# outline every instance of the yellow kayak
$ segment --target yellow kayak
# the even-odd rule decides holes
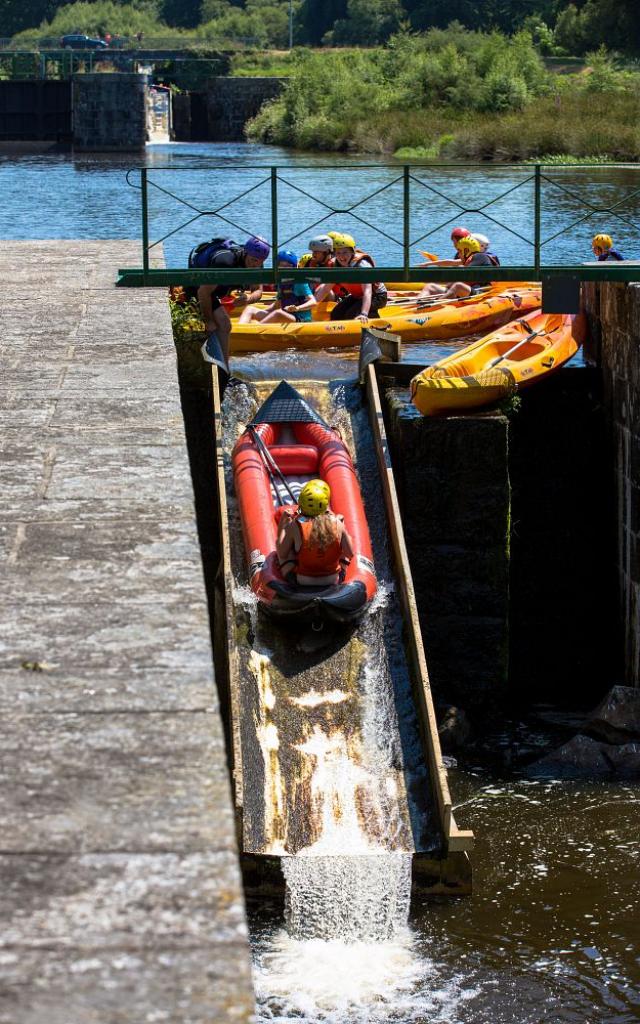
[[[518,389],[537,382],[562,366],[577,352],[586,334],[586,319],[583,315],[543,314],[538,310],[495,331],[460,351],[427,368],[411,381],[411,397],[417,408],[425,415],[460,411],[489,405],[506,398]]]
[[[400,310],[392,306],[382,309],[380,318],[368,320],[367,326],[394,332],[406,343],[432,339],[450,339],[490,329],[535,309],[540,305],[540,287],[536,286],[522,289],[508,288],[501,292],[489,291],[466,299],[424,308],[411,305]],[[357,346],[360,341],[362,324],[359,320],[337,321],[326,320],[303,323],[243,324],[234,321],[231,334],[231,354],[256,351],[282,350],[293,347],[301,349],[316,349]]]

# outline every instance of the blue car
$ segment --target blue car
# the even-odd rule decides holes
[[[66,49],[74,49],[91,50],[104,49],[109,46],[104,40],[92,38],[82,34],[70,34],[62,37],[60,41],[61,48]]]

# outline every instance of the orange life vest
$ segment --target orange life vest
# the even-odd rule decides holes
[[[313,267],[329,268],[334,266],[336,261],[334,257],[330,256],[325,262],[321,263],[315,260],[312,255],[306,266]]]
[[[335,283],[331,286],[334,292],[339,298],[344,298],[350,295],[359,298],[363,297],[363,285],[356,282],[350,282],[348,283]],[[366,260],[375,266],[375,262],[371,256],[359,250],[355,250],[353,259],[349,262],[349,267],[356,267],[362,262]],[[386,291],[382,282],[374,282],[372,286],[374,294]],[[336,267],[340,265],[336,261]]]
[[[320,577],[329,576],[339,571],[340,567],[341,539],[335,539],[323,549],[310,539],[313,526],[313,519],[303,521],[298,519],[298,525],[300,530],[302,541],[297,557],[296,572],[301,575],[312,577],[316,576]]]

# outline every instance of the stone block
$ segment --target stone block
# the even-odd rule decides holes
[[[612,744],[620,744],[629,741],[640,741],[640,688],[617,685],[612,688],[603,700],[584,722],[584,731],[596,738]]]

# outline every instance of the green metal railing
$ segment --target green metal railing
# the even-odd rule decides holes
[[[463,164],[398,165],[394,164],[356,165],[333,165],[326,169],[345,171],[393,169],[396,173],[391,180],[349,206],[341,207],[329,204],[289,180],[289,172],[307,169],[319,173],[318,165],[296,165],[286,168],[243,165],[239,170],[266,172],[263,178],[214,209],[202,209],[192,201],[181,198],[154,179],[157,172],[176,168],[145,168],[127,172],[127,183],[140,190],[141,206],[142,266],[118,270],[117,285],[131,287],[164,287],[171,285],[274,283],[283,275],[275,268],[222,270],[217,268],[197,270],[180,267],[158,268],[152,265],[155,252],[160,256],[162,243],[201,219],[214,218],[247,235],[253,234],[253,227],[237,223],[228,216],[229,207],[261,187],[268,185],[270,194],[271,243],[273,252],[304,233],[316,231],[331,217],[349,216],[392,242],[402,249],[402,265],[340,271],[340,279],[366,282],[384,280],[412,282],[451,280],[452,274],[459,280],[487,281],[548,280],[559,278],[589,280],[640,281],[640,263],[613,263],[557,265],[543,263],[543,250],[562,234],[594,218],[606,215],[630,226],[640,239],[640,227],[624,214],[624,204],[640,196],[640,186],[606,208],[595,204],[548,175],[546,165],[499,165],[515,167],[526,175],[523,179],[480,205],[468,207],[419,176],[444,169],[457,169],[466,173],[481,169],[486,175],[486,166]],[[450,267],[412,266],[410,260],[411,251],[467,215],[479,215],[530,246],[533,258],[531,263],[486,267]],[[325,209],[323,215],[287,239],[279,238],[280,188],[284,184]],[[455,207],[453,216],[415,237],[411,234],[411,200],[418,189],[424,189]],[[518,190],[530,186],[533,192],[533,238],[527,238],[495,216],[495,204]],[[151,242],[149,197],[151,188],[179,202],[193,212],[189,219]],[[399,183],[402,189],[401,238],[392,235],[387,222],[382,228],[362,216],[362,205]],[[566,197],[579,203],[585,212],[545,238],[542,233],[544,207],[543,184],[559,189]],[[314,268],[313,277],[328,281],[335,280],[335,270]],[[286,269],[286,277],[305,279],[309,271]],[[562,165],[561,170],[594,166],[601,172],[607,165]],[[228,167],[208,167],[206,173],[220,171],[228,176],[233,171]],[[139,174],[139,181],[132,180],[134,174]]]

